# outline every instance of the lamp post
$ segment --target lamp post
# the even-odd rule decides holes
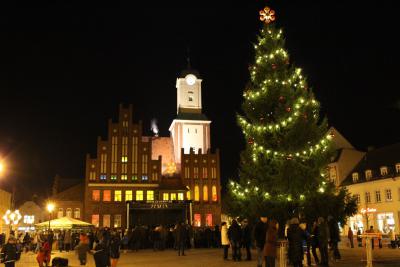
[[[54,204],[50,202],[50,203],[47,204],[47,209],[49,213],[49,233],[50,231],[50,226],[52,211],[54,210],[55,206]]]

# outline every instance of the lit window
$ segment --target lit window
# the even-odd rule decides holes
[[[115,216],[114,214],[114,228],[122,227],[121,226],[122,216],[120,214],[116,214]]]
[[[92,193],[92,200],[95,201],[100,201],[100,190],[93,190]]]
[[[127,190],[126,192],[125,190],[125,201],[131,201],[132,199],[132,191],[131,190]]]
[[[392,201],[392,196],[391,189],[386,189],[386,201]]]
[[[354,183],[357,182],[359,177],[357,172],[355,172],[352,174],[352,178]]]
[[[64,216],[63,209],[64,208],[60,208],[58,209],[57,218],[62,218]]]
[[[194,199],[195,201],[199,201],[199,186],[196,185],[194,189]]]
[[[118,137],[116,136],[112,136],[112,145],[111,162],[111,173],[117,173],[117,169],[118,153]],[[115,128],[114,131],[116,132]]]
[[[146,195],[147,193],[146,200],[149,201],[154,201],[154,191],[152,190],[147,190]]]
[[[107,162],[107,154],[103,153],[102,152],[101,157],[100,172],[103,174],[107,172],[106,164]],[[103,147],[103,150],[105,150],[105,147]]]
[[[111,180],[115,180],[113,181],[117,180],[117,175],[111,175],[110,179],[111,177]]]
[[[147,181],[148,180],[148,176],[146,175],[142,175],[142,181]]]
[[[217,172],[215,167],[212,167],[211,170],[211,177],[212,179],[216,179],[217,177]]]
[[[143,191],[141,190],[137,190],[136,193],[136,201],[143,201]]]
[[[198,167],[194,167],[194,178],[197,179],[198,177]]]
[[[185,178],[188,178],[186,179],[190,178],[190,171],[189,167],[185,167],[184,170],[185,168]]]
[[[67,208],[66,211],[66,217],[71,218],[72,216],[72,209],[71,208]]]
[[[217,201],[218,201],[217,189],[215,185],[213,185],[212,188],[212,201],[216,202]]]
[[[104,202],[108,202],[111,201],[111,190],[104,190],[103,193],[103,200]]]
[[[122,191],[120,190],[115,190],[114,193],[114,201],[118,202],[122,201]]]
[[[125,180],[123,181],[127,180],[127,175],[125,174],[123,175],[121,175],[121,180]]]
[[[386,166],[383,167],[381,167],[380,170],[382,176],[383,176],[387,175],[387,171],[388,173],[387,168]]]
[[[186,193],[186,196],[187,200],[191,200],[191,193],[189,189]]]
[[[203,188],[203,201],[208,201],[208,189],[207,185],[204,185]]]
[[[127,156],[123,156],[121,159],[121,162],[126,163],[128,161],[128,157]]]
[[[370,180],[372,177],[372,171],[370,170],[366,170],[365,173],[366,180]]]
[[[195,214],[194,215],[194,226],[199,227],[201,226],[201,214],[197,214],[199,213]]]
[[[74,213],[74,218],[79,219],[80,217],[80,208],[75,208]]]
[[[100,175],[100,180],[106,180],[106,175]]]
[[[164,201],[168,201],[169,199],[169,194],[167,193],[163,193],[163,199]]]
[[[136,175],[132,175],[132,181],[137,181],[138,180],[138,176]]]
[[[396,169],[396,173],[400,173],[400,163],[398,163],[395,165]]]
[[[94,171],[90,171],[92,172],[89,172],[89,180],[92,181],[96,180],[96,173]]]
[[[356,199],[356,203],[359,204],[360,204],[360,195],[358,194],[356,194],[354,195]]]
[[[182,193],[178,193],[178,200],[182,200],[180,201],[184,200],[184,194]]]
[[[34,222],[34,215],[24,215],[23,223],[24,222],[26,224],[33,224]]]
[[[212,214],[206,214],[206,218],[205,223],[206,226],[212,226],[213,225],[212,222]]]
[[[208,178],[207,168],[205,167],[203,167],[202,170],[202,176],[204,179]]]
[[[171,200],[176,200],[176,193],[171,193]]]
[[[370,192],[366,192],[365,195],[366,204],[367,203],[371,203],[371,199]]]
[[[142,157],[142,174],[145,174],[145,176],[148,172],[147,173],[148,169],[148,156],[147,154],[143,154]]]
[[[152,175],[152,179],[153,181],[157,181],[158,179],[158,173],[157,172],[153,172]]]
[[[108,227],[109,229],[111,221],[111,216],[109,214],[105,214],[104,216],[103,214],[103,227]]]
[[[91,222],[95,227],[99,227],[99,214],[92,214],[91,218]]]
[[[379,190],[377,191],[375,191],[376,201],[377,202],[381,202],[381,195]]]

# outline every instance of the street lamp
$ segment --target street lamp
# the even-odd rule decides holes
[[[5,171],[5,167],[4,163],[0,160],[0,175]]]
[[[50,203],[47,204],[47,209],[49,213],[49,233],[50,231],[50,224],[52,211],[54,210],[55,206],[54,204],[50,202]]]

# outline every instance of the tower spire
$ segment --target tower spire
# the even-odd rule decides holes
[[[190,54],[190,48],[188,45],[187,50],[187,54],[186,58],[187,62],[187,68],[188,70],[191,69],[191,65]]]

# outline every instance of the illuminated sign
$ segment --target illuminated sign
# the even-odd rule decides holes
[[[362,208],[361,211],[361,213],[370,213],[378,211],[377,210],[376,208],[366,208],[368,209]]]

